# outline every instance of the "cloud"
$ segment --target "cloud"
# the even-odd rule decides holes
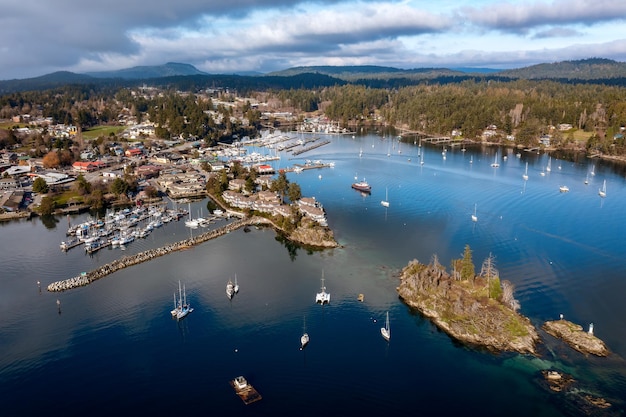
[[[457,12],[460,19],[466,19],[474,25],[488,29],[517,32],[540,26],[558,24],[574,24],[591,25],[602,22],[624,20],[626,16],[626,2],[611,0],[556,0],[551,2],[519,2],[514,4],[509,2],[493,3],[479,8],[469,7],[461,8]]]
[[[574,37],[580,37],[584,34],[576,30],[565,28],[558,28],[554,27],[556,28],[551,28],[543,31],[539,31],[535,33],[532,37],[534,39],[557,38]]]
[[[59,70],[82,72],[119,69],[140,65],[157,65],[172,61],[188,63],[208,72],[271,71],[297,65],[348,65],[365,64],[388,65],[404,68],[426,66],[466,65],[461,59],[473,60],[480,65],[516,65],[552,61],[558,55],[568,60],[593,56],[624,60],[619,31],[615,24],[626,18],[626,3],[619,0],[570,0],[502,2],[494,0],[475,0],[472,7],[463,7],[464,1],[438,0],[425,3],[412,0],[317,0],[303,2],[288,0],[154,0],[147,3],[139,0],[93,0],[87,4],[82,0],[55,0],[48,2],[37,0],[1,0],[0,17],[0,79],[35,76]]]

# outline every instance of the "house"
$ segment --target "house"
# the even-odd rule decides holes
[[[72,166],[75,171],[82,172],[93,172],[106,166],[106,164],[100,161],[76,161]]]
[[[237,178],[239,179],[234,179],[229,181],[228,185],[228,189],[234,191],[240,191],[240,192],[245,189],[246,183],[245,179],[241,179]]]
[[[550,146],[551,140],[551,135],[545,134],[540,136],[539,141],[540,144],[546,146]]]
[[[138,157],[143,155],[143,151],[141,149],[137,148],[130,148],[125,151],[125,156],[128,157]]]

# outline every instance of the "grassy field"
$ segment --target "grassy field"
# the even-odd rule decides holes
[[[85,139],[95,139],[101,136],[108,137],[110,133],[117,134],[121,133],[125,128],[118,126],[98,126],[93,128],[82,132]]]

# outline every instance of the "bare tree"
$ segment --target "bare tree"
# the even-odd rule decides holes
[[[487,278],[487,283],[489,298],[491,298],[491,279],[494,278],[499,277],[499,274],[495,266],[495,257],[490,253],[483,263],[481,269],[480,275]]]

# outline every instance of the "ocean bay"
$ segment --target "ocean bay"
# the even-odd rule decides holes
[[[569,162],[552,159],[552,171],[542,176],[549,156],[509,150],[497,169],[490,166],[498,149],[489,147],[447,148],[445,161],[440,147],[403,143],[376,135],[327,137],[331,143],[293,158],[285,151],[274,165],[281,169],[311,158],[335,162],[335,167],[288,174],[288,178],[324,205],[329,224],[342,248],[311,253],[282,244],[271,229],[240,230],[201,245],[120,271],[88,286],[58,294],[44,291],[49,282],[65,279],[121,256],[118,249],[105,249],[90,257],[80,247],[63,254],[57,245],[65,238],[67,220],[61,217],[53,230],[43,226],[40,219],[1,224],[0,234],[3,245],[0,304],[3,357],[0,361],[0,394],[11,399],[7,415],[55,410],[66,415],[109,415],[114,412],[166,414],[181,409],[225,414],[232,408],[248,414],[314,414],[353,415],[378,412],[438,414],[475,413],[490,415],[571,415],[568,404],[540,387],[535,376],[540,367],[562,365],[580,379],[581,384],[612,399],[625,391],[622,358],[626,353],[626,340],[622,332],[624,312],[621,299],[626,289],[622,275],[624,222],[620,221],[625,201],[623,176],[598,163],[588,185],[583,184],[592,161]],[[561,314],[585,327],[595,322],[596,335],[604,340],[615,356],[606,360],[587,358],[566,349],[547,335],[546,346],[565,356],[537,359],[507,355],[500,357],[459,346],[399,301],[395,292],[398,270],[414,257],[425,263],[436,253],[444,266],[460,256],[466,243],[472,248],[477,269],[488,254],[494,254],[501,277],[514,282],[522,313],[538,325]],[[128,254],[183,239],[192,233],[178,221],[127,247]],[[226,383],[237,375],[245,375],[264,396],[261,402],[245,407]],[[180,278],[195,311],[181,322],[173,321],[168,313]],[[314,305],[322,274],[333,301],[327,306]],[[236,273],[242,291],[229,301],[224,291],[227,280]],[[368,179],[373,193],[365,196],[349,187],[356,179]],[[298,350],[304,315],[312,342],[303,352]],[[378,332],[389,309],[392,336],[388,345]],[[606,199],[599,198],[598,189],[605,178],[609,186]],[[522,180],[526,161],[529,165],[529,181]],[[380,206],[387,189],[390,208]],[[363,304],[356,300],[358,293],[366,294]],[[476,204],[477,223],[470,220]],[[61,301],[61,314],[57,313],[56,298]],[[206,203],[195,202],[193,213]],[[560,194],[563,183],[571,190]],[[423,166],[417,152],[424,154]]]

